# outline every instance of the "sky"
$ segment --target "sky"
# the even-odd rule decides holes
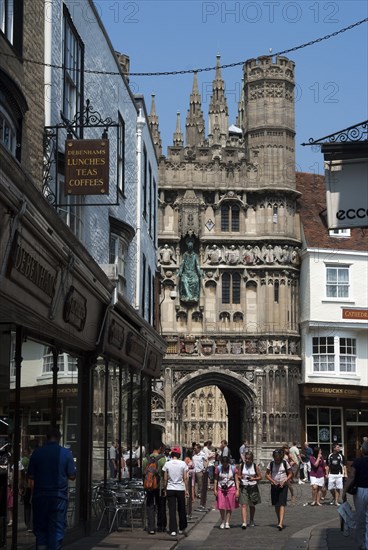
[[[95,0],[95,4],[115,50],[130,56],[130,72],[149,72],[194,69],[215,66],[217,53],[221,54],[221,64],[240,62],[255,57],[288,49],[332,33],[368,17],[368,2],[361,0],[310,1],[258,0],[249,1],[151,0]],[[307,142],[311,137],[317,139],[368,119],[368,22],[337,36],[286,55],[295,62],[296,167],[298,171],[323,173],[323,157],[318,148],[302,147],[300,143]],[[185,122],[193,78],[192,74],[173,76],[130,76],[130,83],[133,93],[144,94],[148,110],[151,103],[151,94],[155,93],[164,155],[172,142],[177,112],[181,112],[181,126],[185,136]],[[235,123],[241,89],[242,65],[222,70],[229,109],[229,124]],[[198,73],[199,88],[202,95],[202,108],[206,123],[212,83],[215,72]]]

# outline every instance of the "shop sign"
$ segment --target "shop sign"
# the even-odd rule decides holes
[[[63,311],[63,319],[65,322],[70,324],[80,332],[84,328],[87,316],[87,299],[78,291],[72,286],[71,286],[65,300]]]
[[[337,160],[330,162],[326,162],[326,198],[328,225],[329,229],[349,228],[360,227],[368,227],[368,189],[366,184],[368,175],[368,164],[366,159],[354,161],[349,161]]]
[[[57,271],[53,269],[48,260],[46,253],[36,243],[17,234],[12,254],[12,261],[10,265],[10,277],[16,279],[15,274],[13,270],[22,275],[26,280],[23,279],[27,289],[30,290],[29,282],[40,291],[47,296],[48,301],[54,297],[57,277]]]
[[[366,320],[368,320],[368,309],[343,308],[342,311],[342,318],[345,319]]]
[[[360,396],[360,390],[356,389],[350,389],[342,387],[341,388],[331,387],[314,387],[310,388],[305,388],[305,395],[309,394],[330,395],[330,396],[347,397]]]
[[[136,335],[132,332],[129,332],[127,338],[126,349],[126,353],[129,358],[139,363],[139,367],[143,367],[144,360],[145,356],[145,350],[144,339],[143,339]]]
[[[112,320],[109,328],[108,335],[108,343],[120,350],[123,348],[124,340],[124,327],[120,325],[114,320]]]
[[[106,139],[98,140],[66,140],[65,145],[65,186],[64,195],[105,195],[109,193],[109,141]]]

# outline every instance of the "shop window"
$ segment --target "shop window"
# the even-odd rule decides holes
[[[63,114],[68,120],[72,120],[77,112],[82,110],[82,74],[84,62],[83,55],[83,44],[72,22],[69,12],[64,5],[64,12],[63,23],[64,27],[63,42]]]
[[[356,373],[356,339],[352,338],[338,337],[328,336],[330,337],[313,337],[313,371],[316,373],[343,373],[355,375]]]
[[[233,232],[240,232],[240,210],[238,205],[232,205],[224,204],[221,208],[221,231],[226,232],[232,231]]]
[[[349,298],[349,266],[326,266],[326,294],[327,298]]]
[[[312,448],[315,446],[321,446],[325,456],[330,452],[332,444],[337,443],[343,446],[342,413],[341,408],[317,407],[306,407],[306,418],[307,440]]]

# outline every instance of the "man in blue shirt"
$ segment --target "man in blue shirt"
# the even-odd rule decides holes
[[[47,434],[47,441],[45,445],[35,450],[31,456],[28,469],[28,476],[33,486],[32,504],[33,508],[33,531],[36,537],[37,550],[60,550],[66,527],[66,520],[68,501],[68,480],[74,480],[76,476],[76,471],[71,451],[59,445],[61,435],[58,428],[50,428]]]

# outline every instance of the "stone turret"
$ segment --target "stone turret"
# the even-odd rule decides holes
[[[256,59],[248,60],[244,66],[244,91],[245,113],[244,126],[245,140],[250,162],[256,162],[261,167],[260,182],[261,187],[275,186],[295,188],[295,158],[294,141],[295,133],[294,110],[294,63],[285,57],[277,57],[274,62],[271,56],[263,56]]]
[[[160,158],[162,154],[162,142],[160,134],[159,127],[158,116],[156,112],[155,98],[155,94],[152,94],[151,109],[149,116],[149,123],[156,152],[158,158]]]
[[[183,147],[184,143],[184,138],[183,133],[181,129],[180,114],[180,112],[177,112],[176,130],[173,137],[173,143],[174,147]]]
[[[245,124],[245,104],[244,83],[244,78],[242,78],[241,89],[241,94],[240,99],[238,103],[238,114],[236,118],[236,125],[240,128],[244,130]]]
[[[197,74],[195,71],[194,75],[192,92],[190,96],[190,104],[186,120],[186,147],[194,147],[202,143],[205,138],[205,126],[201,103],[201,96],[199,92]]]
[[[210,100],[209,113],[209,133],[208,137],[210,146],[215,145],[220,145],[225,146],[228,135],[228,108],[225,93],[225,84],[221,74],[220,55],[217,53],[216,66],[216,75],[212,85],[212,95]]]

